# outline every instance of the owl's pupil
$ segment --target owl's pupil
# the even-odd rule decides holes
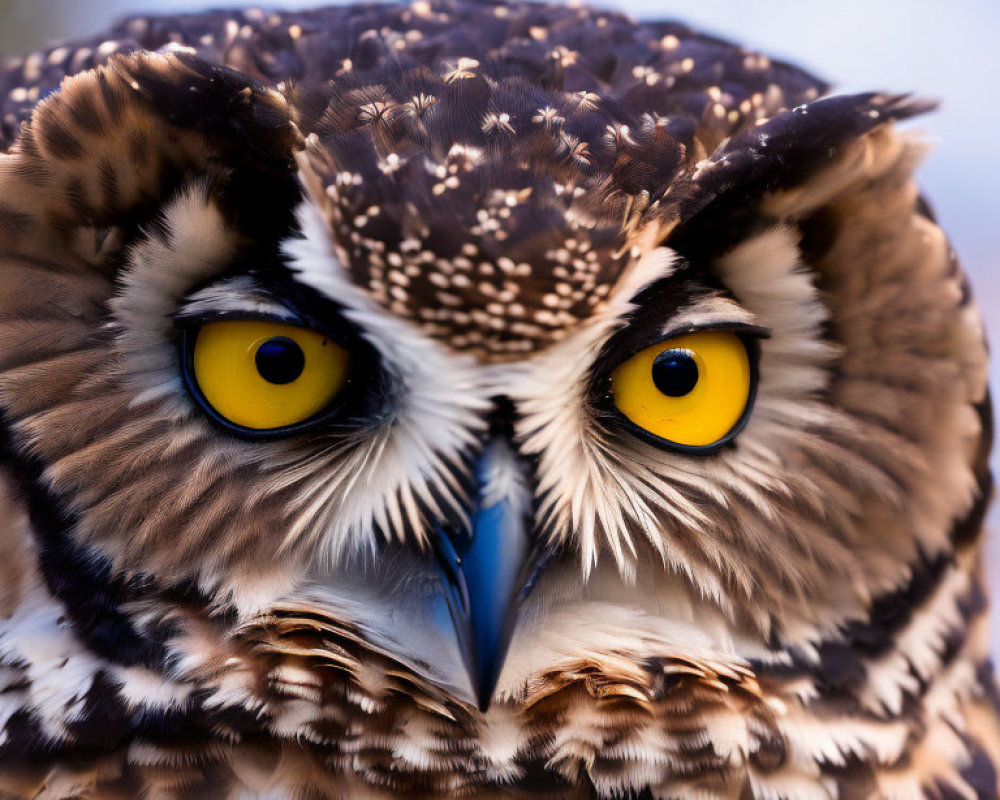
[[[697,364],[689,352],[681,350],[666,350],[658,355],[652,364],[652,378],[655,386],[662,394],[672,397],[681,397],[690,393],[695,387],[698,381],[699,373]]]
[[[270,383],[282,385],[295,381],[303,372],[305,365],[305,356],[300,346],[293,340],[287,337],[273,337],[260,344],[255,354],[255,365],[261,377]]]

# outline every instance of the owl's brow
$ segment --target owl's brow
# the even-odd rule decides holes
[[[274,271],[257,274],[229,274],[195,290],[180,304],[173,316],[175,326],[182,327],[225,319],[265,319],[310,327],[320,330],[337,340],[354,341],[361,332],[346,319],[341,305],[298,282],[289,274]]]
[[[279,320],[294,321],[296,316],[288,306],[277,299],[273,293],[250,276],[242,275],[222,279],[195,291],[179,306],[174,315],[175,321],[180,324],[196,322],[209,317],[215,318],[234,315],[253,316],[264,316]]]
[[[732,330],[756,337],[767,337],[770,331],[760,324],[756,316],[741,304],[732,294],[705,272],[687,266],[645,287],[630,300],[631,309],[616,332],[608,339],[596,364],[597,372],[606,364],[615,364],[650,345],[667,338],[698,330]]]

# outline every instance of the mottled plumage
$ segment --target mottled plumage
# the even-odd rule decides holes
[[[928,109],[927,103],[888,94],[838,96],[805,72],[672,23],[645,22],[584,7],[421,0],[408,5],[350,6],[292,13],[249,11],[123,20],[107,37],[33,54],[0,73],[0,398],[4,453],[0,508],[0,796],[18,798],[624,798],[997,798],[1000,738],[980,559],[991,432],[982,326],[956,258],[911,178],[923,145],[895,124]],[[203,326],[253,320],[320,331],[351,357],[338,400],[296,425],[257,431],[229,424],[199,389],[197,346]],[[746,413],[718,446],[680,445],[622,415],[616,369],[646,347],[702,332],[738,332],[749,365]]]

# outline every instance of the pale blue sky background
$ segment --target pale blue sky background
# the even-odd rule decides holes
[[[1000,140],[1000,0],[687,0],[613,0],[595,2],[642,17],[674,18],[806,66],[846,91],[878,89],[915,92],[941,100],[943,110],[916,123],[937,144],[919,177],[973,280],[997,353],[1000,341]],[[51,39],[97,32],[125,11],[177,11],[243,5],[247,3],[204,0],[0,0],[0,51],[26,51]],[[1000,541],[991,548],[995,576],[994,608],[1000,611]],[[268,7],[310,7],[330,2],[267,2]],[[994,614],[995,652],[1000,653],[1000,615]],[[1000,387],[1000,360],[994,359],[994,387]],[[992,513],[993,527],[1000,531],[1000,509]]]

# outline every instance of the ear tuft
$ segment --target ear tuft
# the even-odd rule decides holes
[[[293,153],[302,148],[302,138],[291,118],[291,112],[284,96],[274,88],[238,71],[204,61],[184,51],[157,53],[139,51],[114,58],[110,66],[147,105],[175,126],[200,134],[226,153],[228,163],[243,161],[260,169],[265,167],[285,171],[292,169]]]
[[[236,71],[210,64],[183,52],[156,53],[137,51],[112,57],[108,64],[65,79],[57,92],[39,103],[11,151],[0,157],[0,242],[31,250],[73,251],[82,239],[80,231],[99,231],[103,241],[111,228],[132,229],[153,219],[160,208],[180,187],[201,175],[219,185],[221,195],[269,197],[276,204],[295,195],[295,154],[303,145],[284,98],[278,91]],[[91,261],[93,247],[82,257]]]
[[[659,203],[652,214],[669,235],[669,245],[690,257],[709,259],[726,251],[756,232],[746,228],[756,225],[756,209],[766,196],[795,189],[838,162],[860,140],[891,128],[896,123],[934,110],[935,103],[907,95],[867,93],[826,97],[783,112],[722,142],[709,157],[695,165],[694,171],[671,190],[672,202]]]

